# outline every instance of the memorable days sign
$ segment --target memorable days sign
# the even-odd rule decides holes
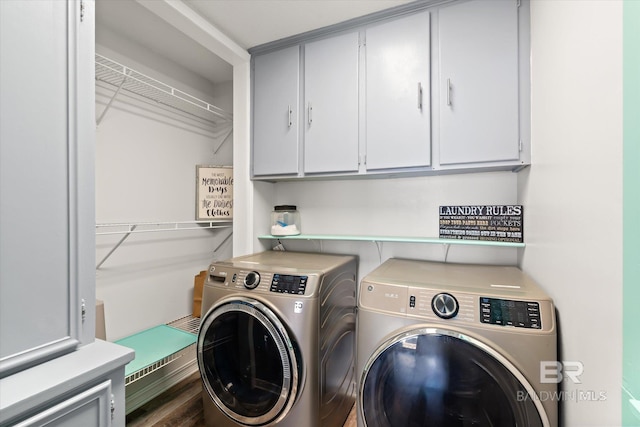
[[[233,218],[233,168],[225,166],[210,166],[198,165],[196,168],[196,220],[215,221],[231,221]]]
[[[523,205],[471,205],[467,206],[439,206],[439,237],[445,239],[461,239],[506,242],[523,243]]]

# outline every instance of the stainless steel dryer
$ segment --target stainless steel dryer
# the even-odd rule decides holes
[[[354,404],[356,391],[355,356],[356,257],[349,256],[270,251],[211,263],[203,292],[203,315],[197,343],[197,359],[204,386],[203,399],[206,423],[210,426],[225,427],[275,425],[282,427],[325,427],[342,426]]]
[[[535,283],[516,267],[468,265],[389,259],[361,281],[358,298],[357,367],[359,377],[358,422],[359,427],[436,426],[509,426],[557,426],[557,386],[554,381],[541,380],[541,362],[554,363],[557,359],[557,336],[553,301]]]

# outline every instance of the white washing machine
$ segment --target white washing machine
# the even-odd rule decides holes
[[[355,367],[356,279],[357,259],[353,256],[270,251],[211,263],[203,291],[203,315],[197,343],[197,360],[204,386],[203,394],[204,412],[207,425],[218,427],[257,426],[302,427],[333,427],[342,426],[355,402],[356,386]]]
[[[359,378],[358,427],[461,426],[530,426],[557,426],[558,411],[555,381],[541,380],[541,362],[557,361],[557,337],[554,305],[551,299],[517,267],[466,265],[395,259],[389,259],[360,282],[358,299],[357,370]]]

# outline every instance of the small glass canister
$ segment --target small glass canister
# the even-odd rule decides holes
[[[300,215],[295,205],[279,205],[274,207],[274,209],[271,214],[271,235],[278,236],[297,235],[301,233]]]

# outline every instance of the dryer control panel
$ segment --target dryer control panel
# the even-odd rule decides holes
[[[273,274],[270,290],[271,292],[286,293],[291,294],[304,295],[306,288],[308,276],[302,276],[278,274]]]
[[[536,329],[541,329],[540,307],[538,302],[526,301],[519,301],[484,297],[480,297],[480,316],[482,323],[486,323],[500,325]]]

